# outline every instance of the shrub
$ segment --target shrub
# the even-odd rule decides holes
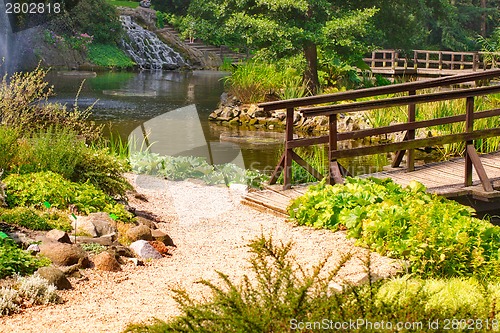
[[[0,211],[0,221],[10,224],[14,224],[33,230],[50,231],[48,230],[57,229],[68,232],[72,230],[71,222],[68,216],[59,211],[53,209],[46,211],[39,211],[33,208],[23,207],[16,207],[12,209],[4,209]]]
[[[37,273],[31,276],[18,279],[17,288],[20,296],[25,299],[28,303],[33,304],[43,304],[56,303],[60,301],[59,295],[56,292],[57,288],[53,285],[48,284],[47,280],[41,277]]]
[[[50,171],[61,174],[64,178],[69,178],[73,176],[75,172],[75,166],[80,163],[83,158],[84,151],[87,150],[84,142],[77,137],[75,133],[63,128],[48,128],[47,130],[35,133],[31,138],[20,139],[20,145],[24,148],[19,150],[18,154],[14,162],[17,164],[14,171],[20,173],[24,173],[44,171]]]
[[[464,331],[474,329],[488,332],[497,330],[500,324],[497,303],[500,289],[498,284],[482,284],[473,278],[436,279],[424,280],[406,276],[386,281],[370,282],[355,287],[344,283],[341,290],[333,289],[330,284],[337,277],[338,269],[350,258],[345,256],[338,266],[329,272],[324,271],[326,259],[307,271],[297,263],[290,254],[291,244],[274,245],[271,240],[262,237],[249,243],[253,254],[250,260],[252,275],[251,279],[246,275],[239,284],[232,283],[227,276],[219,272],[222,287],[206,280],[200,282],[210,288],[211,298],[196,302],[185,290],[175,290],[176,300],[182,309],[182,314],[168,322],[157,320],[151,324],[140,324],[130,325],[125,332],[260,332],[304,332],[335,331],[376,332],[380,331],[403,332],[418,332],[430,330],[432,321],[440,324],[436,331],[445,331],[445,324],[457,331]],[[374,329],[375,325],[385,323],[384,329]],[[366,267],[370,279],[370,264],[368,260]]]
[[[164,156],[146,151],[141,151],[131,155],[129,159],[133,171],[140,174],[145,174],[160,175],[172,180],[182,180],[190,178],[202,179],[207,184],[211,185],[222,184],[229,185],[233,183],[242,184],[257,188],[261,186],[263,182],[267,180],[267,176],[251,170],[244,170],[233,164],[213,165],[208,164],[205,159],[201,157],[186,156]]]
[[[16,274],[24,275],[33,273],[40,267],[48,265],[51,262],[44,258],[37,258],[17,247],[15,243],[10,239],[0,239],[0,279]]]
[[[9,288],[2,287],[0,290],[0,316],[13,314],[20,310],[20,304],[19,295],[17,291],[13,289]]]
[[[412,272],[428,277],[463,276],[495,277],[500,265],[499,256],[500,228],[492,225],[488,222],[472,217],[473,209],[435,195],[426,193],[425,186],[413,180],[407,188],[403,188],[389,179],[382,180],[373,178],[365,179],[347,178],[344,185],[326,185],[324,181],[315,186],[311,186],[305,194],[293,201],[289,208],[290,216],[300,224],[336,230],[342,225],[348,229],[348,236],[358,238],[357,243],[368,247],[384,255],[399,258],[404,258],[410,260]]]
[[[15,130],[1,126],[0,127],[0,170],[6,170],[10,169],[11,163],[13,159],[18,153],[18,139],[19,135]]]
[[[78,160],[75,166],[74,173],[68,178],[73,181],[83,183],[88,182],[105,193],[112,196],[124,196],[126,191],[132,189],[132,187],[123,176],[123,173],[131,169],[125,159],[112,155],[107,148],[97,148],[91,149],[89,148],[84,150],[81,159]]]
[[[123,69],[132,67],[136,65],[124,52],[117,47],[113,45],[91,43],[88,48],[88,57],[91,62],[99,66]]]
[[[80,0],[70,12],[67,18],[74,31],[83,32],[91,35],[96,43],[109,44],[118,44],[122,37],[123,31],[117,10],[115,7],[103,0]]]
[[[112,214],[125,221],[129,221],[132,217],[132,214],[126,211],[123,205],[117,203],[109,196],[89,183],[79,184],[64,179],[61,175],[48,171],[22,175],[16,174],[12,174],[5,178],[4,182],[7,186],[6,194],[7,196],[7,204],[11,207],[19,206],[41,208],[47,201],[53,208],[66,209],[72,204],[79,212],[86,214],[102,211]]]
[[[57,127],[63,127],[70,131],[72,131],[90,141],[95,140],[99,138],[102,127],[96,126],[94,122],[88,122],[91,108],[81,111],[75,106],[72,110],[68,110],[65,106],[53,103],[48,103],[47,100],[53,94],[53,90],[44,79],[48,71],[38,68],[30,72],[13,74],[10,78],[4,77],[0,82],[0,124],[19,131],[23,136],[27,137],[31,134],[40,130]]]

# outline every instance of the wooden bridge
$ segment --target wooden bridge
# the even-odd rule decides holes
[[[412,57],[406,56],[395,50],[377,50],[372,52],[371,56],[363,59],[374,74],[391,75],[414,75],[431,76],[454,75],[460,72],[467,73],[481,71],[494,68],[500,60],[500,53],[496,52],[460,52],[444,51],[414,50]]]
[[[292,178],[291,166],[293,160],[319,180],[327,177],[329,184],[343,183],[343,177],[349,175],[346,169],[338,162],[339,158],[351,157],[392,152],[396,152],[391,166],[398,169],[373,175],[379,177],[390,177],[400,184],[404,185],[413,179],[420,181],[434,192],[450,197],[470,195],[477,199],[488,201],[500,197],[500,152],[490,155],[479,157],[474,147],[474,140],[496,136],[500,136],[500,127],[474,130],[474,120],[500,116],[500,109],[495,109],[475,112],[475,97],[500,93],[500,85],[432,92],[428,90],[471,81],[482,81],[500,77],[500,68],[468,74],[464,74],[408,83],[343,92],[332,94],[264,103],[258,105],[268,111],[286,108],[285,150],[270,179],[270,187],[264,191],[248,194],[244,201],[253,205],[260,205],[281,213],[291,199],[304,191],[303,187],[292,188]],[[394,106],[407,106],[407,122],[389,126],[345,132],[337,132],[337,114],[393,107]],[[414,161],[414,149],[452,143],[465,142],[465,158],[444,163],[431,164],[415,168]],[[416,121],[416,108],[418,104],[451,100],[466,99],[464,114],[459,115]],[[293,130],[294,112],[301,112],[304,117],[326,116],[329,124],[329,135],[307,138],[295,138]],[[295,152],[294,148],[307,146],[328,143],[329,161],[328,175],[323,175],[310,165]],[[381,143],[368,146],[344,149],[339,148],[339,142],[393,133],[402,131],[406,133],[402,142]],[[417,139],[414,134],[416,129],[459,122],[466,122],[464,132]],[[284,176],[284,184],[280,190],[275,183],[282,172]],[[403,96],[379,99],[374,97],[388,94],[402,94]],[[399,168],[406,153],[406,169]],[[354,101],[361,98],[370,99],[359,102]]]

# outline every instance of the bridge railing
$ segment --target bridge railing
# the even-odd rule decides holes
[[[426,70],[445,71],[457,71],[461,70],[474,71],[497,68],[500,63],[500,52],[459,52],[445,51],[413,50],[413,57],[402,56],[397,50],[376,50],[371,53],[371,56],[363,59],[372,69],[406,69],[411,68],[418,72],[420,70],[426,73]]]
[[[466,160],[464,184],[469,187],[472,183],[472,166],[474,166],[486,191],[493,190],[472,143],[474,139],[496,136],[500,136],[500,128],[473,130],[474,119],[500,116],[500,109],[474,112],[474,97],[500,92],[500,86],[493,86],[429,93],[428,89],[479,80],[483,81],[500,76],[500,69],[452,76],[430,80],[363,89],[338,93],[264,103],[258,105],[267,111],[286,109],[285,150],[270,179],[271,184],[275,184],[280,174],[284,172],[284,189],[290,188],[292,180],[292,160],[296,162],[319,180],[325,177],[299,156],[293,149],[299,147],[321,144],[329,144],[329,170],[327,176],[331,184],[343,182],[343,176],[347,175],[347,171],[338,162],[339,158],[351,157],[388,152],[397,152],[391,166],[398,167],[407,153],[407,171],[414,171],[414,149],[416,148],[462,141],[466,142]],[[407,105],[407,122],[390,126],[339,133],[337,126],[337,115],[341,113],[358,112],[402,105]],[[453,99],[466,99],[466,109],[463,115],[416,121],[416,104],[450,100]],[[328,116],[329,135],[306,138],[294,138],[293,120],[296,110],[301,112],[304,117]],[[407,131],[403,141],[340,150],[338,142],[391,133]],[[421,139],[415,139],[415,129],[465,121],[466,132]],[[397,97],[355,102],[356,99],[399,93],[404,95]],[[350,101],[342,104],[331,104],[341,101]]]

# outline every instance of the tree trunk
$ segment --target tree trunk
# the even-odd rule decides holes
[[[487,6],[486,4],[486,0],[481,0],[481,7],[483,11],[481,15],[481,25],[480,29],[481,31],[480,33],[482,37],[486,37],[486,10]]]
[[[304,53],[307,64],[307,67],[304,73],[304,82],[308,89],[308,94],[313,95],[317,93],[319,89],[319,82],[317,68],[317,47],[315,43],[311,42],[307,42],[304,46]]]

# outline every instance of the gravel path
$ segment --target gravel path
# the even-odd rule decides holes
[[[248,270],[248,242],[262,234],[271,235],[275,241],[295,242],[294,254],[299,262],[306,267],[311,267],[330,253],[329,265],[334,265],[344,253],[351,252],[357,254],[339,272],[343,279],[353,282],[359,282],[367,278],[362,261],[367,256],[367,251],[354,246],[352,240],[348,240],[343,232],[333,232],[302,227],[297,227],[281,218],[254,210],[239,203],[241,192],[223,187],[210,187],[187,181],[173,182],[146,176],[127,175],[138,191],[148,197],[148,203],[133,199],[130,205],[155,213],[164,221],[159,227],[168,233],[177,246],[170,257],[148,262],[143,267],[136,267],[131,264],[123,265],[123,272],[113,273],[90,270],[83,271],[85,279],[71,280],[75,289],[61,292],[65,304],[33,307],[13,316],[0,317],[0,333],[27,332],[83,332],[121,332],[129,322],[141,322],[154,317],[165,320],[180,313],[170,290],[181,287],[200,297],[207,294],[207,290],[196,282],[201,279],[217,281],[216,270],[226,273],[232,280],[241,278]],[[397,265],[390,260],[371,253],[371,260],[375,274],[384,277],[396,272]]]

